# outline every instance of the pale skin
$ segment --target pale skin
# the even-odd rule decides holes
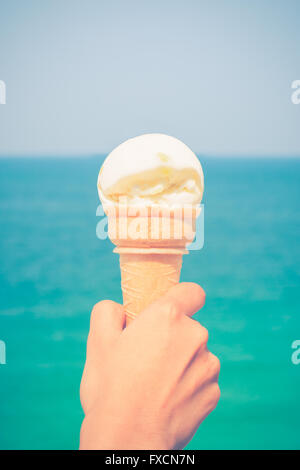
[[[207,348],[208,332],[201,324],[190,317],[205,305],[205,293],[199,285],[192,283],[180,283],[169,290],[167,294],[149,307],[125,329],[125,314],[122,306],[112,301],[106,300],[95,305],[91,315],[90,330],[87,343],[87,356],[80,389],[81,402],[85,415],[80,432],[80,449],[111,449],[115,450],[134,449],[164,450],[181,449],[189,442],[203,420],[216,408],[220,395],[218,383],[220,362]]]

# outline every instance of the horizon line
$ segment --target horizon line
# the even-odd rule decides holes
[[[80,153],[43,153],[39,154],[35,153],[31,154],[23,153],[10,153],[6,154],[4,153],[0,153],[0,159],[68,159],[85,159],[102,158],[107,156],[111,152],[100,152],[98,153],[86,153],[88,154]],[[259,159],[263,158],[268,159],[296,159],[300,158],[300,153],[298,154],[293,153],[289,154],[277,153],[272,154],[270,153],[240,154],[236,153],[230,154],[226,153],[222,154],[218,153],[215,154],[211,153],[202,153],[194,152],[198,158],[216,158],[249,159]]]

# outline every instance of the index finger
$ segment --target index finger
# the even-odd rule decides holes
[[[195,283],[189,282],[182,282],[174,286],[163,296],[161,300],[169,300],[175,303],[181,312],[190,317],[192,316],[204,306],[205,302],[205,292],[201,286]]]

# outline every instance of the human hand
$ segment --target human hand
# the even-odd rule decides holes
[[[180,283],[169,290],[167,294],[151,305],[124,330],[125,314],[122,306],[112,301],[103,301],[95,305],[92,314],[87,346],[87,356],[80,389],[81,401],[85,416],[81,429],[80,442],[80,449],[147,449],[158,450],[181,449],[188,443],[201,423],[216,406],[220,396],[218,381],[220,367],[219,360],[207,350],[208,331],[191,317],[205,304],[205,293],[201,287],[193,283]]]

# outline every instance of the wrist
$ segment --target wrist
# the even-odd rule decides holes
[[[134,426],[131,419],[123,420],[110,416],[108,421],[105,419],[95,419],[94,413],[92,417],[86,416],[82,424],[80,435],[80,450],[171,450],[172,448],[160,433],[151,432],[145,430],[146,426],[142,429],[138,426]]]

